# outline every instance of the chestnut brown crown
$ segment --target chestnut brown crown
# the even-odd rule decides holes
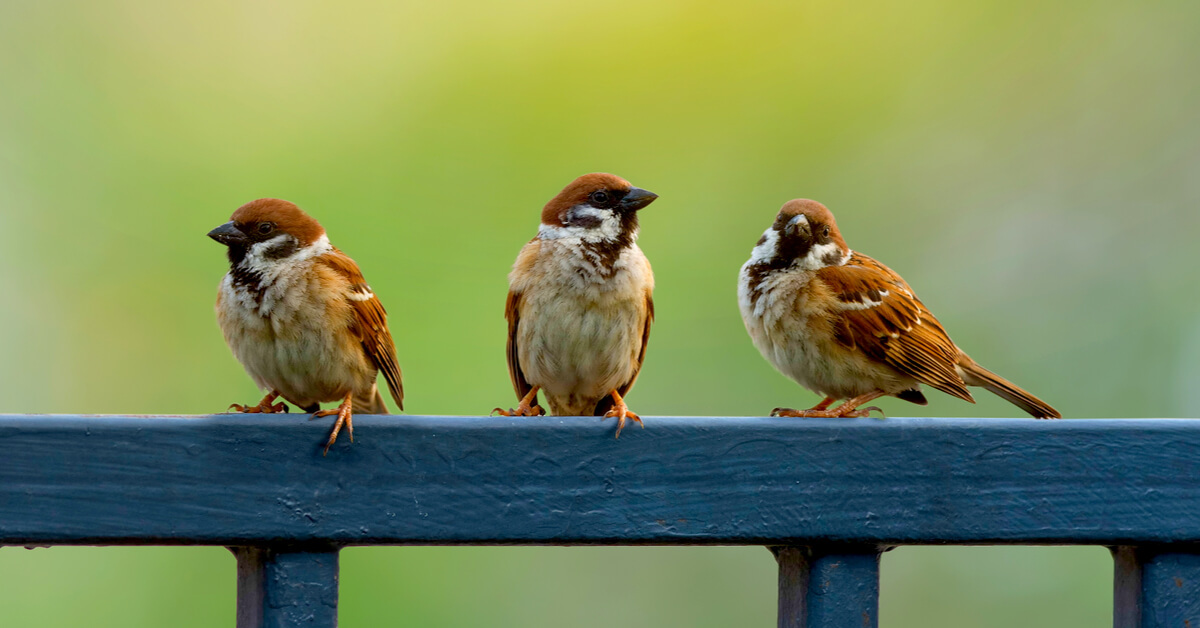
[[[251,237],[262,236],[270,237],[282,233],[293,235],[302,246],[310,245],[326,232],[317,221],[293,203],[282,199],[262,198],[247,203],[239,208],[232,214],[231,219],[235,226]]]
[[[541,217],[541,224],[559,227],[567,224],[567,214],[573,207],[588,206],[603,210],[611,210],[622,213],[632,213],[644,207],[657,198],[657,194],[632,186],[626,179],[607,173],[592,173],[578,177],[545,205]]]
[[[231,264],[234,268],[243,263],[250,251],[257,251],[259,256],[271,260],[280,260],[288,257],[318,241],[326,233],[319,223],[291,202],[278,199],[264,198],[247,203],[234,212],[230,221],[216,227],[207,234],[210,238],[226,246]]]

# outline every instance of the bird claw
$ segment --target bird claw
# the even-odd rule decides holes
[[[350,442],[354,443],[354,415],[350,408],[350,397],[348,394],[339,406],[335,408],[325,409],[318,409],[318,411],[312,413],[312,417],[308,417],[308,420],[318,419],[324,417],[332,417],[332,415],[337,414],[337,419],[334,423],[334,429],[330,430],[329,435],[329,441],[325,441],[325,452],[321,455],[329,455],[329,448],[334,446],[334,444],[337,440],[337,433],[342,431],[342,425],[346,426],[346,433],[350,438]]]
[[[519,404],[517,408],[513,409],[505,410],[499,407],[493,409],[490,415],[510,416],[524,416],[528,417],[545,415],[545,410],[539,405],[530,406],[523,404]]]
[[[239,413],[287,413],[289,409],[286,403],[282,402],[271,404],[264,401],[256,406],[244,406],[236,403],[229,406],[229,410],[234,410]]]
[[[864,418],[869,417],[871,411],[876,411],[883,415],[883,410],[875,406],[865,408],[841,410],[837,408],[830,410],[818,410],[814,409],[804,410],[799,410],[788,408],[775,408],[769,416],[774,417],[820,418]]]
[[[624,403],[619,403],[606,413],[603,418],[617,418],[617,426],[615,438],[619,438],[619,436],[626,423],[627,418],[637,423],[644,429],[644,424],[641,418],[635,413],[629,410]]]

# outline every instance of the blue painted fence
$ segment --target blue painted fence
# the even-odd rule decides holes
[[[231,547],[238,559],[238,627],[337,625],[338,549],[350,545],[409,544],[432,545],[762,545],[771,548],[779,564],[779,627],[837,628],[877,626],[880,552],[901,544],[1061,544],[1110,546],[1114,555],[1114,627],[1200,627],[1200,420],[862,419],[851,420],[647,417],[647,429],[628,429],[615,441],[613,422],[587,418],[357,416],[355,444],[343,438],[323,457],[321,452],[328,425],[297,414],[187,417],[0,416],[0,545],[215,545]]]

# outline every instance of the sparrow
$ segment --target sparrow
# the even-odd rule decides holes
[[[590,415],[617,419],[617,438],[628,418],[643,425],[640,417],[629,409],[623,399],[635,383],[644,360],[654,309],[652,297],[654,281],[650,263],[637,245],[639,211],[658,197],[612,174],[594,173],[578,177],[544,206],[537,236],[522,248],[510,273],[505,315],[508,323],[507,362],[512,384],[519,402],[516,409],[493,411],[508,416],[534,416],[546,413],[538,402],[539,391],[544,392],[552,414],[569,416]]]
[[[243,413],[287,412],[285,403],[273,403],[279,396],[317,417],[337,415],[325,448],[326,455],[344,425],[353,443],[352,409],[373,414],[388,413],[375,381],[381,370],[397,406],[403,410],[403,388],[393,338],[387,326],[385,310],[354,261],[332,245],[321,225],[296,205],[285,200],[266,198],[247,203],[235,211],[229,221],[208,232],[208,236],[227,247],[230,269],[220,282],[215,309],[219,325],[230,349],[257,385],[269,393],[255,406],[233,405],[229,407]],[[320,410],[320,402],[341,401],[336,409]]]
[[[756,347],[777,370],[825,398],[810,410],[776,408],[771,416],[810,417],[863,417],[876,408],[858,409],[862,405],[885,395],[922,405],[928,404],[920,386],[924,384],[974,404],[967,386],[983,387],[1037,418],[1061,418],[1061,414],[1045,402],[975,362],[960,349],[901,277],[880,262],[848,248],[829,209],[814,200],[796,199],[784,204],[771,227],[765,231],[739,273],[738,300],[743,322]],[[847,401],[831,409],[832,403],[843,398]]]

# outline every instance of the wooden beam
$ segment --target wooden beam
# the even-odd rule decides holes
[[[963,543],[1135,545],[1200,541],[1200,420],[846,419],[646,417],[646,429],[628,429],[615,441],[613,422],[592,418],[357,416],[354,444],[342,437],[326,457],[320,454],[329,423],[294,414],[187,417],[0,416],[0,545],[193,544],[233,546],[323,542],[337,546],[362,544],[735,544],[786,545]]]

